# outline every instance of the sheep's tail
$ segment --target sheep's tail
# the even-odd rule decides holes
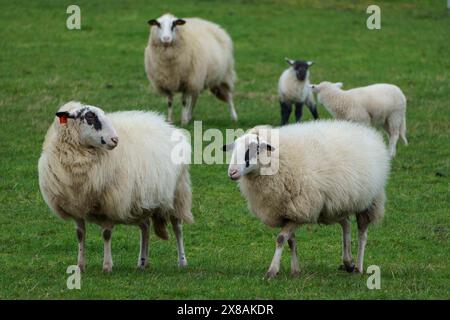
[[[406,136],[406,112],[403,116],[402,121],[400,127],[400,135],[405,145],[408,145],[408,142]]]
[[[368,224],[377,223],[381,221],[383,219],[385,210],[384,209],[385,202],[386,198],[385,193],[383,190],[373,201],[371,207],[367,210],[360,214],[364,216],[365,217],[361,217],[365,219]]]
[[[168,240],[169,238],[168,232],[166,227],[167,225],[167,221],[166,217],[165,217],[159,213],[155,213],[151,218],[155,234],[159,237],[164,240]]]
[[[176,190],[175,192],[174,205],[175,212],[174,213],[175,217],[187,223],[194,223],[194,218],[191,212],[192,200],[191,188],[190,181],[190,177],[187,165],[182,168],[180,175],[178,179]]]

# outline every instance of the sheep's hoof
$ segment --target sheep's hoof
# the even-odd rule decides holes
[[[179,267],[182,268],[186,268],[188,264],[187,265],[187,260],[185,259],[183,259],[179,261]]]
[[[351,264],[343,264],[339,266],[339,270],[345,271],[349,273],[351,273],[355,271],[355,266],[352,262]]]
[[[292,277],[296,278],[300,277],[300,271],[296,270],[291,272]]]
[[[103,272],[108,273],[112,272],[112,265],[110,264],[106,264],[104,265],[103,266]]]
[[[266,273],[265,278],[266,280],[270,280],[274,278],[275,278],[278,273],[279,272],[274,270],[270,270]]]
[[[363,274],[363,273],[362,269],[361,272],[358,267],[355,267],[354,272],[354,273]]]

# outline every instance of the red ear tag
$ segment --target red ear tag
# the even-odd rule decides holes
[[[59,117],[60,124],[67,124],[67,117],[66,116],[63,116]]]

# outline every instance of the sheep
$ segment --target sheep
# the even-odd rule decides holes
[[[147,47],[145,49],[145,68],[148,79],[159,93],[167,97],[168,105],[168,114],[167,118],[169,122],[173,121],[172,111],[173,97],[175,93],[182,92],[182,115],[181,124],[185,125],[190,122],[197,99],[201,92],[205,89],[209,89],[218,99],[228,103],[229,110],[233,121],[237,121],[237,114],[234,106],[232,94],[236,77],[234,68],[233,45],[231,38],[220,26],[211,22],[197,18],[180,19],[170,14],[166,14],[156,19],[148,20],[150,27],[150,33]]]
[[[168,239],[166,225],[170,219],[177,242],[179,264],[182,268],[187,265],[183,242],[182,221],[189,223],[193,222],[191,211],[191,194],[189,173],[187,163],[182,161],[171,161],[171,153],[175,144],[172,137],[178,133],[186,154],[190,154],[190,146],[180,131],[166,122],[162,116],[152,112],[130,111],[105,114],[100,108],[72,101],[63,105],[56,114],[55,120],[47,132],[38,165],[40,190],[46,203],[54,213],[65,220],[70,219],[75,220],[78,243],[78,266],[83,272],[86,266],[85,251],[86,221],[101,225],[104,244],[103,271],[112,272],[111,240],[112,230],[116,224],[138,225],[141,231],[140,248],[138,267],[145,268],[148,263],[148,247],[150,220],[158,237]]]
[[[333,83],[325,81],[317,85],[311,85],[313,91],[317,93],[319,103],[323,104],[328,111],[334,118],[359,122],[368,125],[373,125],[382,124],[389,135],[389,148],[390,156],[394,159],[396,152],[396,145],[400,134],[405,145],[409,144],[406,137],[406,99],[400,88],[391,84],[377,84],[346,90],[341,89],[343,84],[341,82]]]
[[[291,66],[283,72],[279,79],[278,88],[281,111],[281,125],[287,124],[292,110],[292,103],[296,106],[295,114],[297,123],[301,121],[303,104],[306,103],[315,120],[319,118],[313,94],[309,84],[309,67],[315,63],[311,61],[293,60],[285,58],[286,62]]]
[[[269,280],[278,273],[283,246],[287,241],[291,251],[291,274],[298,277],[299,269],[296,248],[295,232],[298,227],[305,224],[329,224],[340,223],[343,231],[343,268],[349,272],[362,272],[368,225],[380,220],[384,214],[385,193],[384,191],[390,168],[390,159],[381,135],[373,129],[360,124],[337,120],[319,120],[302,124],[292,124],[278,128],[258,127],[252,129],[231,143],[223,146],[223,151],[232,151],[228,173],[229,178],[238,181],[241,192],[246,199],[251,212],[265,224],[272,228],[281,227],[281,231],[277,237],[275,254],[266,276]],[[351,254],[350,215],[355,215],[358,225],[359,241],[358,256],[356,270]]]

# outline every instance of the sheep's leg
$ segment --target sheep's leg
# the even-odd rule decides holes
[[[319,117],[316,104],[312,101],[311,100],[307,100],[306,103],[307,106],[313,116],[314,120],[319,119]]]
[[[342,225],[343,236],[342,240],[343,246],[342,252],[343,266],[342,264],[340,268],[341,270],[345,270],[348,272],[353,272],[355,268],[352,257],[351,252],[351,225],[350,220],[348,217],[341,221],[340,220],[341,227]]]
[[[280,101],[281,113],[281,125],[284,125],[288,123],[289,121],[289,117],[291,113],[292,109],[292,105],[285,102]]]
[[[188,121],[190,122],[192,120],[193,116],[194,108],[195,108],[198,97],[198,94],[194,94],[190,96],[192,97],[191,98],[189,102],[190,106],[189,107],[189,114]]]
[[[171,217],[171,221],[173,229],[176,239],[177,243],[177,247],[179,264],[180,267],[186,267],[187,265],[187,260],[185,254],[183,238],[183,234],[181,220],[177,218],[173,217]]]
[[[112,226],[107,226],[109,227],[103,227],[102,230],[102,235],[104,242],[104,251],[103,270],[105,272],[111,272],[112,270],[113,264],[111,250],[111,244]]]
[[[141,231],[140,236],[140,253],[138,261],[138,267],[143,269],[148,265],[148,261],[149,239],[149,234],[150,220],[146,219],[144,222],[139,225]]]
[[[170,123],[174,122],[173,121],[173,96],[168,96],[167,100],[168,106],[168,110],[167,121]]]
[[[190,119],[189,120],[191,112],[189,108],[191,107],[191,103],[187,101],[192,99],[191,98],[191,97],[184,93],[183,92],[182,99],[182,108],[181,125],[186,125],[189,123]]]
[[[275,253],[268,271],[265,278],[270,279],[276,276],[279,270],[281,257],[284,246],[287,240],[291,238],[292,235],[297,227],[297,225],[289,221],[282,229],[277,238],[276,243],[276,248]]]
[[[357,267],[356,272],[362,273],[364,272],[363,265],[364,255],[367,238],[368,229],[369,221],[365,215],[361,214],[356,216],[357,220],[358,230],[358,248]]]
[[[224,83],[222,83],[222,84],[216,87],[211,88],[211,91],[218,99],[227,103],[230,114],[233,121],[236,122],[238,119],[237,113],[234,105],[232,93],[228,84]]]
[[[291,236],[288,241],[288,244],[291,251],[291,273],[294,277],[298,277],[300,273],[299,270],[299,266],[297,254],[297,247],[296,242],[295,233],[292,233]]]
[[[76,231],[78,242],[78,255],[77,264],[81,271],[85,271],[86,267],[85,254],[85,240],[86,234],[85,221],[81,219],[77,219],[79,220],[76,220],[76,224],[77,228]]]
[[[389,150],[391,158],[394,158],[396,153],[396,145],[399,138],[399,132],[398,128],[392,128],[392,126],[389,126],[389,136],[390,134],[389,141]]]
[[[302,118],[303,102],[300,102],[295,104],[296,107],[295,112],[296,122],[300,122],[301,118]]]

